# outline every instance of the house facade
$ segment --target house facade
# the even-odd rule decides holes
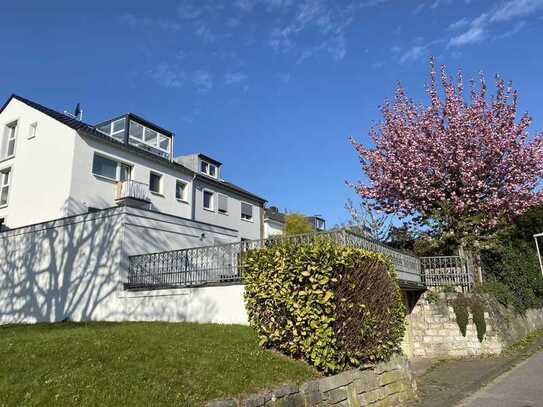
[[[3,229],[11,229],[117,206],[128,205],[206,224],[219,226],[237,231],[239,239],[261,239],[264,233],[264,199],[221,178],[222,165],[219,161],[202,154],[173,157],[174,134],[149,121],[130,113],[97,124],[91,125],[16,95],[12,95],[0,110],[0,221]]]

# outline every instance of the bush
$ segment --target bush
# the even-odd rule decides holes
[[[481,260],[485,278],[501,283],[507,286],[512,295],[512,304],[517,311],[521,313],[530,308],[540,308],[543,304],[543,281],[537,257],[537,253],[532,234],[543,231],[541,223],[543,216],[542,207],[527,212],[522,216],[508,229],[503,231],[497,238],[495,243],[491,249],[484,250],[481,254]]]
[[[460,293],[454,301],[453,299],[453,309],[456,317],[456,321],[459,328],[463,336],[465,337],[467,332],[467,326],[469,322],[469,303],[466,297],[461,294]]]
[[[299,244],[286,241],[278,241],[270,246],[248,252],[244,260],[245,298],[250,322],[259,335],[261,345],[274,348],[285,354],[305,360],[327,373],[333,373],[371,361],[385,360],[400,349],[400,344],[403,337],[405,309],[390,261],[385,256],[361,249],[339,246],[323,237],[312,243]]]
[[[501,304],[506,307],[512,306],[516,302],[513,294],[507,285],[495,280],[484,281],[482,284],[476,286],[474,292],[476,293],[489,295],[493,297]]]
[[[308,220],[307,217],[302,214],[296,213],[290,213],[285,215],[285,222],[283,228],[283,233],[286,235],[293,235],[304,234],[314,232],[314,228]]]
[[[473,317],[473,321],[476,327],[479,342],[483,342],[487,328],[484,314],[485,312],[485,307],[483,301],[479,297],[475,295],[468,297],[464,296],[461,292],[457,296],[452,302],[453,309],[456,317],[456,321],[461,333],[465,338],[467,331],[467,326],[469,322],[469,311],[471,310]]]

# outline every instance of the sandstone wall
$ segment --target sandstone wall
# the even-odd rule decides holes
[[[286,385],[273,390],[243,397],[224,400],[216,400],[208,402],[207,407],[237,407],[244,406],[248,407],[275,406],[303,407],[308,406],[349,406],[354,407],[371,405],[377,407],[394,406],[416,397],[416,385],[408,360],[403,356],[397,355],[388,362],[379,364],[371,368],[349,370],[336,375],[314,380],[300,385]]]
[[[457,294],[437,294],[439,299],[437,302],[429,302],[428,292],[419,299],[409,317],[410,322],[411,350],[413,357],[433,358],[438,357],[459,357],[498,354],[513,342],[527,335],[532,331],[543,328],[543,309],[528,310],[524,316],[516,314],[513,310],[505,308],[494,300],[489,298],[483,298],[485,306],[486,335],[481,343],[478,338],[471,311],[465,337],[460,332],[452,304]]]

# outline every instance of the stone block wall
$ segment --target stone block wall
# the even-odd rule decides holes
[[[348,370],[337,375],[322,378],[307,382],[301,385],[284,385],[276,389],[238,398],[211,401],[207,403],[207,407],[258,407],[265,406],[280,407],[284,406],[295,407],[318,406],[343,406],[358,407],[371,405],[376,407],[389,406],[396,406],[405,401],[416,398],[416,384],[409,363],[403,355],[397,355],[388,362],[380,363],[373,367],[369,368]]]
[[[512,310],[504,307],[491,298],[482,298],[485,303],[485,311],[486,333],[482,343],[478,340],[476,328],[471,311],[465,337],[461,333],[457,323],[452,303],[458,294],[438,294],[439,301],[430,303],[427,292],[420,298],[410,314],[411,344],[413,357],[433,358],[438,357],[459,357],[498,354],[513,342],[527,335],[532,331],[543,328],[543,310],[530,310],[523,316],[518,315]]]

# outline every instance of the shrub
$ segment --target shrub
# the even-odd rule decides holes
[[[482,342],[486,333],[486,323],[484,315],[485,310],[484,305],[481,299],[477,297],[472,297],[470,300],[470,308],[472,312],[473,317],[473,321],[476,327],[479,342]]]
[[[456,321],[461,333],[464,337],[466,336],[468,321],[469,323],[469,312],[468,308],[469,304],[467,298],[461,294],[459,294],[456,299],[453,300],[453,309],[456,317]]]
[[[465,337],[467,332],[467,326],[469,322],[469,311],[471,310],[473,317],[473,321],[476,327],[479,342],[483,342],[486,332],[485,309],[483,301],[477,296],[466,297],[460,292],[452,302],[452,304],[456,319],[457,324],[463,336]]]
[[[513,306],[515,299],[511,291],[508,286],[498,281],[494,280],[484,281],[482,284],[476,286],[474,292],[476,293],[489,295],[493,297],[501,304],[506,307]]]
[[[543,281],[537,257],[537,253],[532,234],[543,232],[543,207],[531,209],[517,219],[514,224],[500,232],[497,236],[491,247],[482,251],[481,258],[485,278],[499,282],[508,287],[512,297],[512,304],[518,312],[522,313],[529,308],[537,308],[543,306]]]
[[[296,213],[290,213],[285,215],[285,221],[283,229],[283,233],[286,235],[295,235],[309,233],[314,231],[314,229],[310,222],[308,221],[307,217],[302,214]]]
[[[361,249],[340,246],[323,237],[311,243],[298,244],[286,241],[278,241],[268,247],[258,249],[248,252],[244,260],[245,298],[250,322],[259,335],[261,345],[274,348],[290,356],[303,359],[327,373],[333,373],[371,361],[386,360],[395,352],[399,351],[404,332],[405,309],[390,261],[385,256]]]

